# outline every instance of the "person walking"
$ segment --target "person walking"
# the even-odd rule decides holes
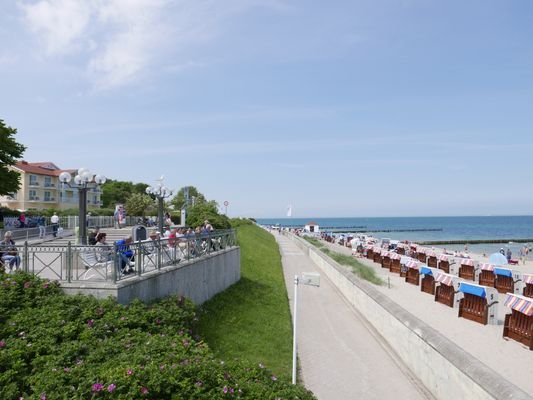
[[[59,218],[56,212],[54,212],[54,213],[50,220],[51,223],[53,228],[53,236],[56,237],[57,237],[58,230],[59,226]]]
[[[19,255],[18,256],[18,251],[12,238],[12,231],[6,231],[4,235],[4,240],[0,242],[0,259],[4,264],[9,266],[10,271],[14,269],[16,270],[20,267],[21,259]]]

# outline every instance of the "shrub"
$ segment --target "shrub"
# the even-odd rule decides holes
[[[312,395],[300,386],[293,386],[278,379],[261,366],[236,362],[228,363],[215,359],[208,347],[191,329],[196,318],[195,305],[182,297],[173,296],[149,305],[137,301],[127,306],[118,304],[112,299],[100,300],[87,296],[65,296],[57,283],[39,279],[27,274],[19,272],[12,275],[0,274],[0,398],[5,399],[127,399],[226,399],[230,398],[251,399],[313,399]]]

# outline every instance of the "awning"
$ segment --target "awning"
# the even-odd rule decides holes
[[[376,254],[381,254],[382,250],[380,247],[374,246],[373,251]]]
[[[512,277],[512,270],[503,268],[494,268],[494,273],[497,275],[503,276]]]
[[[413,269],[417,269],[417,271],[419,267],[419,263],[417,261],[413,260],[412,260],[408,262],[407,262],[406,266],[409,268]]]
[[[461,265],[472,266],[476,265],[475,264],[473,259],[461,259],[460,262]]]
[[[428,257],[437,257],[436,252],[434,251],[429,251],[426,253]]]
[[[402,256],[400,254],[394,253],[390,253],[390,258],[394,260],[398,260],[401,259]]]
[[[442,284],[447,286],[451,286],[455,277],[449,274],[443,273],[439,273],[435,278],[436,281],[441,283]]]
[[[381,254],[383,258],[388,257],[390,258],[390,252],[386,251],[383,251]]]
[[[445,254],[440,254],[436,257],[441,261],[448,261],[448,263],[451,257],[449,255]]]
[[[433,272],[432,271],[428,266],[424,265],[420,267],[420,274],[433,276]]]
[[[507,297],[504,303],[504,305],[522,313],[529,316],[533,315],[533,299],[519,295],[507,293]]]
[[[523,282],[526,284],[533,284],[533,275],[529,274],[523,274]]]
[[[408,262],[412,261],[411,257],[405,256],[401,256],[400,259],[400,264],[406,265]]]
[[[481,270],[492,271],[494,271],[494,265],[486,263],[481,263],[480,266]]]
[[[486,292],[484,287],[472,284],[461,282],[459,287],[459,291],[465,293],[474,295],[479,297],[486,298]]]

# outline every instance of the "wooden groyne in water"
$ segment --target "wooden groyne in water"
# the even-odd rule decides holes
[[[434,232],[443,231],[443,229],[441,228],[409,229],[373,229],[357,230],[346,228],[339,227],[341,228],[328,229],[326,230],[330,232],[357,233],[364,233],[393,232]],[[323,231],[326,229],[322,228],[320,229]]]
[[[428,241],[424,241],[416,242],[422,245],[438,245],[461,244],[498,244],[519,243],[533,243],[533,238],[520,238],[516,239],[512,238],[510,239],[492,239],[470,240],[450,240]]]

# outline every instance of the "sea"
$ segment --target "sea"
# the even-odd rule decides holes
[[[403,217],[343,218],[261,218],[257,219],[257,223],[268,226],[277,225],[284,227],[303,227],[310,222],[316,223],[320,228],[321,233],[335,230],[334,234],[339,236],[342,232],[342,228],[368,231],[391,230],[395,231],[406,230],[402,232],[383,232],[367,233],[379,238],[388,238],[398,240],[407,240],[415,242],[426,241],[460,241],[465,243],[451,245],[438,245],[450,250],[464,250],[466,244],[469,251],[481,254],[490,254],[498,251],[502,248],[510,248],[513,254],[513,258],[518,258],[519,249],[526,244],[530,249],[533,245],[533,216],[453,216],[451,217]],[[500,243],[482,244],[472,244],[468,243],[475,240],[498,240]],[[513,239],[529,239],[529,243],[516,243]]]

